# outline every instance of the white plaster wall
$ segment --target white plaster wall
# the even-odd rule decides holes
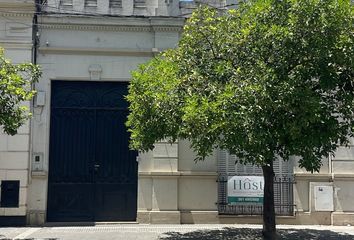
[[[183,20],[136,18],[102,18],[88,19],[75,17],[69,18],[44,17],[41,23],[44,27],[40,29],[40,46],[37,62],[42,66],[43,74],[41,79],[36,85],[36,90],[46,92],[46,103],[44,107],[35,107],[34,110],[32,151],[38,153],[42,153],[44,157],[45,176],[31,176],[30,192],[28,202],[28,209],[31,221],[40,223],[46,220],[44,216],[46,210],[49,145],[51,80],[75,80],[90,81],[89,67],[94,64],[99,64],[102,70],[100,81],[130,81],[131,71],[135,69],[140,63],[144,63],[154,55],[153,48],[162,49],[168,47],[174,47],[178,41],[179,32],[169,31],[153,31],[158,26],[182,26]],[[177,208],[177,195],[166,195],[171,199],[167,202],[163,193],[164,189],[177,189],[177,182],[161,179],[139,177],[138,190],[138,208],[142,210],[161,209],[167,210]],[[150,173],[157,166],[154,157],[158,157],[159,153],[157,150],[139,155],[139,173]],[[128,26],[143,26],[148,28],[132,28]],[[77,28],[77,25],[89,27],[87,28]],[[176,156],[167,156],[173,161]],[[76,25],[75,30],[67,26]],[[112,25],[123,27],[112,29]],[[123,51],[129,51],[128,57]],[[100,27],[92,28],[93,24]],[[171,201],[175,202],[171,208]],[[109,25],[109,29],[104,27]]]
[[[152,187],[152,210],[166,211],[170,211],[177,210],[178,208],[178,193],[177,189],[178,187],[178,183],[177,179],[173,178],[153,178]]]
[[[300,211],[307,212],[310,210],[309,201],[309,194],[310,190],[309,185],[309,181],[307,180],[298,179],[297,178],[296,183],[294,186],[294,203],[296,206],[296,210]]]
[[[3,180],[20,180],[19,204],[19,208],[0,208],[0,216],[24,216],[26,213],[27,202],[28,184],[29,155],[30,125],[29,120],[23,126],[18,129],[18,134],[13,136],[6,135],[1,129],[0,132],[0,182]],[[31,12],[31,5],[24,1],[8,1],[0,0],[0,6],[1,10],[0,15],[0,47],[4,49],[5,57],[11,60],[12,63],[16,63],[31,62],[32,56],[32,15],[24,12],[28,11]],[[20,15],[15,15],[7,14],[7,16],[1,16],[6,12],[10,12],[15,10],[20,7],[24,13]],[[21,105],[29,107],[30,103],[26,102]]]
[[[106,32],[75,30],[58,31],[58,30],[47,29],[41,32],[41,46],[45,46],[46,43],[48,43],[50,47],[59,47],[82,48],[109,48],[138,49],[150,49],[154,47],[154,32]],[[71,41],[67,41],[68,38]]]
[[[342,146],[338,147],[338,148],[334,155],[322,160],[323,165],[321,168],[319,173],[310,173],[303,169],[300,169],[296,163],[295,167],[296,183],[294,187],[295,199],[295,203],[299,211],[303,211],[305,212],[310,211],[310,202],[313,200],[309,194],[310,190],[310,183],[313,182],[333,183],[333,190],[334,214],[338,213],[343,214],[340,221],[346,221],[345,214],[349,214],[348,219],[352,218],[350,214],[354,212],[353,202],[354,194],[353,183],[354,185],[354,142],[351,138],[348,147]]]
[[[190,148],[190,144],[189,141],[185,140],[180,140],[179,143],[178,154],[179,158],[178,165],[178,169],[181,171],[189,171],[208,172],[212,172],[216,173],[217,169],[217,158],[216,149],[213,153],[213,154],[205,158],[205,160],[196,162],[193,160],[197,157],[194,151]]]
[[[116,56],[112,57],[106,56],[88,56],[66,55],[49,55],[39,54],[41,55],[38,62],[42,67],[45,72],[40,82],[36,84],[37,90],[46,90],[49,86],[50,82],[49,80],[90,80],[89,67],[94,64],[98,64],[102,67],[101,80],[113,80],[128,81],[130,78],[130,72],[135,69],[138,64],[143,63],[151,58],[145,57],[136,57]],[[49,79],[44,81],[44,78]]]
[[[139,156],[139,172],[151,172],[154,166],[153,155],[152,151],[150,151],[146,153],[140,153]]]
[[[315,172],[311,174],[317,175],[315,174],[328,174],[329,172],[329,158],[323,158],[321,162],[322,162],[322,165],[319,172]],[[299,163],[299,157],[294,157],[294,173],[297,174],[306,173],[311,173],[305,170],[307,169],[304,168],[300,168]]]
[[[330,156],[322,159],[322,165],[320,170],[319,173],[315,172],[312,174],[353,174],[354,172],[354,140],[352,137],[348,146],[339,146],[333,156]],[[298,162],[299,158],[297,157],[296,156],[295,161],[294,172],[298,174],[304,173],[308,173],[304,168],[300,168]]]
[[[151,211],[152,209],[152,189],[153,179],[151,178],[144,178],[140,177],[138,183],[138,211]]]
[[[178,196],[179,208],[180,211],[187,211],[191,210],[204,211],[217,210],[217,204],[216,206],[217,198],[217,186],[216,177],[206,178],[208,177],[192,177],[188,177],[180,178],[179,181],[179,192]]]
[[[353,187],[354,181],[352,178],[351,181],[339,180],[334,182],[334,187],[335,185],[334,192],[334,201],[335,211],[344,212],[354,212],[354,206],[353,202],[354,196],[354,189]]]
[[[38,56],[38,62],[42,65],[43,76],[35,89],[46,92],[46,104],[44,108],[35,108],[33,126],[33,151],[44,153],[45,169],[48,170],[48,156],[50,107],[50,81],[55,79],[64,80],[91,80],[88,69],[91,64],[99,64],[102,68],[101,79],[109,81],[129,81],[131,72],[138,64],[149,60],[150,56],[136,54],[132,56],[117,55],[113,56],[99,50],[109,49],[113,51],[128,50],[138,52],[142,50],[152,52],[155,47],[160,50],[176,46],[181,32],[157,30],[156,26],[174,26],[181,25],[181,21],[174,19],[134,18],[80,18],[74,17],[62,18],[54,17],[43,17],[42,23],[50,26],[51,24],[98,26],[132,26],[149,27],[149,30],[111,31],[103,27],[99,30],[90,28],[70,30],[70,28],[46,27],[40,30],[40,43],[41,49]],[[180,140],[177,145],[170,147],[163,145],[160,149],[140,155],[139,169],[138,206],[139,211],[190,211],[211,211],[216,210],[217,185],[216,181],[217,161],[216,153],[209,157],[205,161],[196,163],[194,161],[195,155],[189,146],[188,141]],[[295,199],[298,209],[305,212],[309,211],[309,183],[315,181],[329,181],[330,165],[335,173],[352,173],[353,159],[351,150],[339,149],[335,159],[329,164],[328,159],[324,159],[320,173],[306,176],[298,180],[295,186]],[[28,201],[29,211],[46,211],[47,178],[42,176],[32,176]],[[340,189],[335,200],[338,211],[353,211],[350,202],[352,198],[351,191],[347,191],[351,182],[337,182]],[[161,0],[154,0],[154,7],[160,6],[155,15],[163,15],[165,11],[178,11],[174,9],[168,9]],[[130,2],[124,0],[125,7],[115,13],[131,15],[135,12]],[[77,51],[84,49],[96,49],[95,53],[82,55]],[[295,174],[310,174],[295,165]],[[83,8],[83,0],[74,0],[75,7]],[[108,11],[106,5],[101,0],[100,11]],[[138,14],[153,15],[152,11],[141,10]],[[51,49],[66,50],[62,53],[50,51]],[[0,177],[4,176],[4,172],[0,172]]]
[[[354,146],[352,142],[351,143],[348,147],[339,147],[336,152],[332,159],[332,164],[334,174],[335,173],[349,174],[353,174],[354,172]]]
[[[348,147],[339,147],[336,152],[332,159],[332,175],[334,178],[334,204],[336,212],[353,213],[354,211],[353,198],[354,200],[354,187],[353,189],[354,181],[354,139],[351,137]],[[353,219],[353,217],[350,218]]]

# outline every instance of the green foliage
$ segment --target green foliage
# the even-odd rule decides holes
[[[136,149],[146,150],[152,149],[155,141],[170,137],[172,141],[178,138],[189,139],[200,159],[210,154],[215,147],[229,149],[231,153],[236,154],[241,162],[261,165],[266,165],[279,156],[288,161],[290,155],[300,156],[300,166],[310,171],[319,171],[322,158],[334,153],[339,144],[348,144],[348,137],[353,137],[354,121],[354,70],[353,66],[354,54],[353,7],[348,0],[251,0],[242,2],[237,10],[222,11],[208,8],[201,8],[188,20],[178,47],[155,58],[135,71],[127,99],[131,104],[127,125],[131,133],[131,146]]]
[[[35,81],[37,81],[40,76],[40,71],[38,67],[29,63],[15,65],[8,60],[4,58],[2,51],[0,54],[0,125],[3,129],[5,133],[12,135],[16,134],[17,130],[25,121],[30,115],[28,108],[20,105],[25,101],[29,100],[35,95],[35,91],[31,90],[31,84]]]

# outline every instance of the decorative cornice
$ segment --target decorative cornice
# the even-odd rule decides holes
[[[338,174],[333,174],[333,179],[335,180],[350,181],[354,181],[354,174],[346,173],[336,173]]]
[[[105,31],[136,32],[147,32],[151,31],[151,27],[145,26],[125,26],[99,25],[95,25],[73,24],[67,23],[69,24],[41,24],[40,28],[45,29],[62,29],[66,30],[87,31]]]
[[[139,172],[139,177],[148,178],[205,178],[203,179],[207,178],[216,179],[217,177],[217,173],[215,172],[199,172],[183,171],[179,171],[177,172]]]
[[[155,32],[181,32],[183,28],[184,27],[172,26],[154,26],[153,29]]]
[[[299,179],[303,180],[307,179],[308,180],[323,179],[327,179],[331,181],[336,180],[354,180],[354,174],[352,173],[335,173],[331,174],[329,173],[322,174],[324,173],[313,173],[315,174],[307,173],[294,173],[295,179]]]
[[[50,78],[50,80],[54,80],[69,81],[88,81],[90,80],[89,77],[73,77],[63,76],[57,75],[57,76]],[[130,82],[130,78],[118,78],[114,77],[116,78],[101,78],[101,81],[106,81],[123,82]]]
[[[294,173],[295,181],[296,179],[307,180],[328,180],[328,182],[331,178],[332,177],[331,174],[323,174],[313,173],[315,174],[307,173]]]
[[[114,49],[104,48],[74,48],[52,47],[41,47],[37,50],[42,54],[51,54],[72,55],[93,55],[114,56],[126,56],[147,57],[153,57],[155,53],[156,54],[153,50],[154,49],[141,49],[143,50],[135,49],[118,49],[112,48]]]
[[[32,42],[28,42],[12,41],[0,40],[0,47],[2,47],[8,49],[32,49],[33,45]]]
[[[29,13],[25,12],[1,12],[0,10],[0,16],[5,17],[20,17],[24,18],[22,17],[32,18],[34,14],[34,12],[27,12]]]
[[[153,31],[166,32],[180,32],[182,29],[182,27],[170,26],[142,26],[134,25],[130,26],[124,25],[126,26],[116,25],[96,25],[76,24],[72,24],[68,23],[66,24],[42,24],[39,26],[43,29],[62,29],[66,30],[85,31],[102,31],[123,32],[149,32]]]

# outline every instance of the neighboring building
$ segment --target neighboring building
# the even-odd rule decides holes
[[[39,30],[38,62],[43,68],[43,79],[36,85],[36,89],[46,102],[34,105],[32,155],[43,163],[43,170],[31,171],[30,197],[28,199],[28,218],[30,224],[41,224],[47,221],[102,221],[117,220],[134,221],[145,216],[136,209],[145,208],[143,199],[153,184],[148,185],[144,178],[155,179],[154,175],[147,176],[145,172],[150,173],[152,169],[144,167],[151,160],[141,160],[138,180],[137,153],[128,149],[128,136],[124,124],[127,114],[127,103],[124,98],[130,78],[130,72],[162,50],[175,47],[180,36],[185,17],[181,17],[179,1],[151,0],[96,1],[92,0],[60,1],[50,0],[43,3],[42,14],[38,18]],[[164,202],[165,206],[174,211],[179,220],[178,207],[172,202]],[[160,181],[160,188],[174,189],[168,182]],[[174,159],[166,159],[167,163],[177,163],[177,156],[170,156]],[[152,167],[158,171],[164,171],[165,165]],[[173,171],[178,171],[175,164]],[[158,205],[161,209],[165,210],[162,205]],[[176,144],[172,148],[177,150]]]
[[[130,71],[162,50],[175,47],[181,34],[185,19],[194,7],[191,1],[163,0],[50,0],[36,3],[42,11],[37,20],[38,41],[36,62],[42,67],[43,77],[35,86],[38,93],[32,108],[33,116],[30,126],[21,128],[19,135],[12,137],[0,135],[0,180],[20,180],[19,206],[0,208],[0,219],[27,219],[27,224],[41,225],[47,222],[100,221],[136,221],[142,223],[250,223],[261,222],[260,211],[259,203],[240,205],[228,204],[231,194],[227,195],[227,181],[230,176],[252,176],[240,180],[251,181],[259,179],[260,169],[252,166],[235,165],[235,158],[225,151],[217,150],[203,162],[194,163],[195,156],[187,141],[180,141],[171,145],[165,142],[156,143],[154,151],[143,154],[128,150],[128,137],[124,125],[127,114],[127,103],[124,98],[131,75]],[[277,223],[300,224],[354,224],[354,208],[351,200],[354,196],[354,190],[350,187],[354,182],[354,153],[351,148],[340,148],[335,159],[325,159],[320,173],[312,174],[304,172],[296,166],[296,158],[287,163],[278,160],[275,165],[277,174],[282,177],[276,184],[276,210],[280,217]],[[7,26],[0,34],[8,55],[18,62],[31,59],[32,30],[21,36],[17,27],[14,36]],[[11,10],[4,10],[1,14],[28,7],[30,14],[17,14],[0,19],[8,24],[20,23],[31,28],[34,5],[24,1],[0,1],[0,8],[7,5]],[[233,7],[236,1],[215,1],[207,1],[218,8]],[[243,198],[236,201],[248,201]],[[18,47],[26,50],[17,51]]]
[[[18,134],[14,136],[7,136],[1,130],[0,135],[0,173],[1,187],[0,218],[0,224],[25,224],[26,220],[28,188],[29,165],[30,137],[30,125],[28,121],[18,130]],[[34,6],[33,1],[17,0],[0,0],[0,47],[5,49],[5,54],[6,58],[11,59],[13,63],[32,62],[32,23],[34,12]],[[15,197],[8,198],[3,192],[15,192]],[[26,106],[30,103],[24,103]]]

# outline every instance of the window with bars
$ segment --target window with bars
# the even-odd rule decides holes
[[[146,0],[134,0],[134,7],[146,7]]]
[[[219,150],[218,155],[218,170],[220,174],[235,175],[263,175],[261,167],[258,167],[254,165],[248,164],[245,165],[237,162],[237,157],[231,154],[226,150]],[[274,170],[276,176],[284,176],[284,175],[288,176],[293,174],[293,170],[292,161],[284,161],[280,158],[273,162],[273,166]]]
[[[60,6],[65,6],[63,7],[68,6],[73,6],[73,0],[60,0]]]
[[[122,6],[122,0],[109,0],[109,7],[112,8],[121,8]]]
[[[256,204],[252,205],[248,204],[239,204],[235,205],[227,203],[227,188],[228,178],[232,176],[262,176],[263,174],[261,168],[250,164],[239,164],[235,155],[229,154],[229,152],[225,150],[219,150],[218,155],[218,171],[219,175],[218,184],[218,206],[219,214],[240,215],[261,215],[263,210],[262,205]],[[275,210],[277,215],[294,215],[293,185],[294,183],[293,176],[293,168],[291,160],[285,162],[280,158],[273,162],[274,173],[275,171],[274,186]]]
[[[85,0],[85,7],[97,7],[97,0]]]

